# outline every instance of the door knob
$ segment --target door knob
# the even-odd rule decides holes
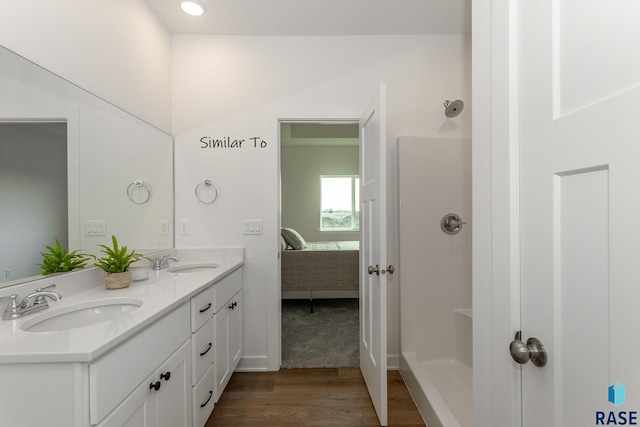
[[[380,274],[379,265],[376,265],[374,268],[371,264],[369,267],[368,265],[368,274],[371,275],[374,273],[377,275],[379,275]]]
[[[547,359],[546,351],[540,340],[534,337],[530,337],[527,341],[526,344],[521,341],[521,331],[517,331],[515,335],[514,339],[510,344],[510,353],[514,361],[520,364],[525,364],[530,360],[536,367],[542,367],[546,365]]]

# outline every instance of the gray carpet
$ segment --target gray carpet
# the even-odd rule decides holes
[[[309,300],[283,300],[282,313],[282,368],[318,368],[359,367],[359,340],[358,299],[318,299],[313,301],[314,312],[310,313]]]

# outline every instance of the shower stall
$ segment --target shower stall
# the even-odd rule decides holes
[[[399,201],[399,263],[400,333],[400,370],[422,416],[429,427],[472,427],[472,363],[471,210],[471,140],[467,138],[445,138],[399,137],[397,142]]]

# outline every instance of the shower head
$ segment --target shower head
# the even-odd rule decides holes
[[[446,117],[450,118],[455,117],[463,111],[464,105],[463,101],[459,100],[452,101],[448,100],[446,100],[443,105],[444,105],[445,109],[445,113]]]

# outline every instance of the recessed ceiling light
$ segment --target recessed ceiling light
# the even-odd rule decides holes
[[[193,16],[200,16],[206,12],[206,7],[203,1],[195,0],[191,0],[189,1],[182,1],[181,6],[182,10],[186,13]]]

